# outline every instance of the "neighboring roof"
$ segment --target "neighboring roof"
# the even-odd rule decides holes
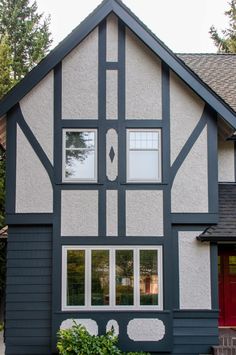
[[[212,226],[206,229],[198,238],[199,240],[206,241],[236,241],[236,183],[228,184],[219,184],[219,220],[218,224]]]
[[[112,12],[116,15],[157,55],[190,87],[207,103],[234,128],[236,128],[236,118],[235,113],[229,105],[224,102],[221,98],[192,71],[162,42],[125,6],[121,0],[104,0],[94,11],[91,15],[90,15],[68,36],[38,65],[17,85],[0,101],[0,118],[6,113],[18,102],[39,82],[75,47],[105,18]]]
[[[234,111],[236,111],[236,54],[178,54],[178,57],[184,61],[198,76],[228,104],[229,104]]]
[[[6,147],[6,116],[2,116],[4,117],[0,118],[0,145],[5,151]]]
[[[0,239],[6,239],[8,236],[8,226],[3,227],[0,231]]]

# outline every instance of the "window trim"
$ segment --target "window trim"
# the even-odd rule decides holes
[[[98,161],[98,142],[97,144],[98,136],[98,131],[97,129],[83,128],[65,128],[67,129],[62,129],[62,182],[67,183],[93,183],[97,182],[98,173],[97,168],[98,164],[97,159]],[[95,136],[94,143],[94,178],[81,179],[77,178],[66,178],[65,174],[66,166],[66,133],[69,132],[94,132]]]
[[[74,245],[70,246],[62,246],[62,270],[61,307],[62,311],[80,311],[84,310],[101,311],[116,311],[120,310],[135,311],[163,310],[163,250],[162,246],[111,246],[82,246]],[[117,250],[133,250],[134,256],[134,306],[125,306],[115,305],[115,252]],[[110,302],[110,306],[97,306],[91,305],[91,282],[88,281],[91,280],[91,250],[109,250],[110,276],[109,274],[110,288],[109,292]],[[158,261],[157,265],[158,271],[158,286],[159,292],[158,296],[159,304],[154,306],[152,305],[140,305],[140,296],[139,261],[139,250],[157,250]],[[85,250],[85,306],[67,306],[67,250]]]
[[[157,128],[152,129],[152,128],[148,129],[144,128],[145,129],[139,128],[134,128],[130,129],[127,129],[126,132],[126,182],[129,183],[161,183],[162,181],[162,140],[161,129],[159,128],[155,129]],[[159,143],[158,148],[154,150],[157,151],[158,155],[158,178],[156,179],[133,179],[129,177],[129,164],[130,160],[129,155],[130,150],[129,147],[129,133],[131,132],[156,132],[158,133]],[[154,151],[151,149],[144,149],[142,150],[149,151]],[[143,149],[138,149],[141,150]]]

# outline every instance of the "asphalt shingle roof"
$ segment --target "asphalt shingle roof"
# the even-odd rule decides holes
[[[231,184],[219,184],[219,221],[217,225],[214,225],[206,229],[197,239],[204,240],[214,240],[232,241],[232,240],[236,241],[236,184],[235,183]]]
[[[218,95],[236,112],[236,54],[177,54],[180,59],[193,71]]]

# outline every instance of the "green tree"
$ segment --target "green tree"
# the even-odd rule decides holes
[[[2,36],[0,40],[0,99],[6,94],[13,85],[14,81],[12,77],[12,63],[11,50],[9,44],[8,46],[8,41],[6,36]]]
[[[21,80],[32,68],[42,60],[47,53],[52,42],[51,35],[49,30],[50,20],[50,16],[44,17],[44,13],[40,14],[39,15],[36,0],[31,5],[29,0],[0,0],[0,35],[7,36],[12,58],[12,73],[14,81],[17,82]]]
[[[214,43],[218,49],[218,53],[236,53],[236,0],[232,0],[228,3],[230,7],[229,10],[225,11],[225,15],[229,17],[229,28],[226,29],[222,31],[222,35],[219,34],[217,30],[214,26],[211,26],[209,33],[210,33],[212,40],[213,38]]]

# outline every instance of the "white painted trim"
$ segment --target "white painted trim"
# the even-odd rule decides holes
[[[62,246],[62,311],[71,311],[94,310],[103,311],[107,310],[111,311],[122,310],[144,311],[153,310],[163,310],[163,257],[162,246],[108,246],[110,247],[102,246],[71,246]],[[134,256],[134,306],[116,306],[115,303],[115,295],[116,297],[115,288],[115,250],[133,250]],[[91,282],[88,281],[91,280],[91,250],[109,250],[110,252],[109,260],[110,282],[110,306],[91,306]],[[139,282],[139,250],[157,250],[158,264],[158,287],[159,291],[158,298],[159,304],[156,306],[140,306],[140,299],[139,295],[140,291]],[[85,289],[85,306],[69,306],[66,304],[67,298],[67,250],[85,250],[85,265],[86,263],[85,278],[86,282]]]
[[[135,183],[135,182],[139,183],[141,182],[154,183],[152,182],[160,183],[162,180],[162,151],[161,146],[162,148],[162,143],[161,136],[162,138],[161,129],[148,129],[136,128],[134,129],[127,129],[126,132],[126,181],[129,182]],[[157,132],[158,134],[158,140],[159,144],[157,149],[137,149],[135,150],[142,151],[157,151],[158,157],[158,178],[156,179],[133,179],[129,177],[129,151],[130,153],[129,144],[129,133],[132,132]]]
[[[62,132],[62,182],[69,183],[92,183],[97,182],[97,161],[98,157],[97,150],[98,152],[97,141],[97,129],[77,128],[79,129],[76,128],[72,129],[63,129]],[[94,146],[94,170],[95,174],[94,178],[90,179],[68,178],[65,177],[65,172],[66,152],[66,142],[65,137],[67,132],[94,132],[95,137]],[[77,148],[73,149],[76,150],[76,149]],[[79,147],[78,150],[80,150]]]

